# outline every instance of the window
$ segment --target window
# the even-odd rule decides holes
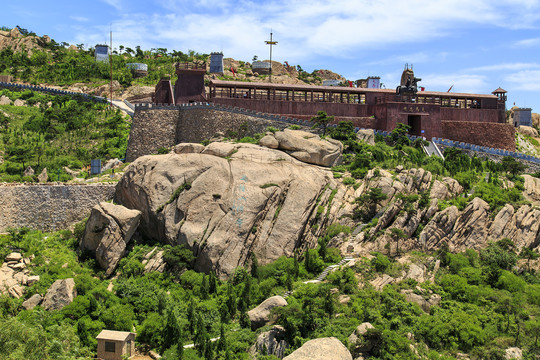
[[[115,342],[105,341],[105,352],[110,352],[115,353]]]

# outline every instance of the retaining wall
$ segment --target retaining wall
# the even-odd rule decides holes
[[[169,148],[181,142],[198,142],[214,137],[217,133],[225,134],[229,131],[240,132],[243,125],[247,125],[246,136],[264,132],[267,127],[271,126],[281,130],[293,124],[298,125],[307,129],[311,126],[311,122],[307,120],[284,117],[243,109],[205,103],[194,103],[174,106],[142,104],[136,104],[127,150],[126,161],[131,162],[141,156],[155,154],[162,147]]]
[[[76,185],[39,185],[5,184],[0,186],[0,232],[4,232],[9,228],[27,227],[44,231],[51,231],[66,228],[72,224],[81,220],[89,215],[92,207],[103,201],[112,200],[116,184]]]

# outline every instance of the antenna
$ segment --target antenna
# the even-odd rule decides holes
[[[270,34],[270,39],[269,41],[265,41],[266,44],[270,46],[270,69],[269,82],[272,82],[272,46],[277,44],[278,43],[277,41],[273,41],[273,37],[272,28]]]

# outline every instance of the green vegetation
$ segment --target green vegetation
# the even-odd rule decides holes
[[[45,166],[50,172],[60,170],[60,180],[72,179],[61,168],[67,166],[73,169],[80,169],[89,165],[91,159],[124,158],[130,126],[118,111],[109,110],[106,104],[83,101],[80,97],[46,95],[28,90],[22,91],[10,91],[5,89],[0,91],[0,96],[7,96],[12,102],[18,99],[26,101],[28,106],[0,105],[0,154],[3,154],[4,162],[0,166],[0,181],[37,181],[37,175]],[[22,179],[26,166],[31,166],[36,172],[35,176]]]

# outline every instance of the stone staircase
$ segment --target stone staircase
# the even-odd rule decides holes
[[[337,268],[346,264],[353,260],[353,258],[349,257],[345,257],[338,263],[327,267],[320,273],[316,279],[307,281],[303,283],[317,283],[322,282],[333,269]],[[286,298],[291,295],[294,291],[288,290],[288,291],[284,293],[283,298]]]

